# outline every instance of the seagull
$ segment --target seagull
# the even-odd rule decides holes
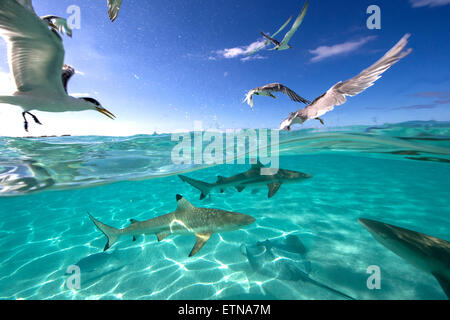
[[[48,25],[32,12],[24,7],[15,0],[0,0],[0,35],[7,43],[9,65],[16,83],[16,92],[9,96],[0,96],[0,103],[15,105],[23,109],[23,117],[25,121],[25,130],[28,130],[27,114],[31,116],[37,124],[41,124],[37,117],[30,113],[31,110],[50,112],[63,112],[72,111],[95,110],[113,119],[114,115],[106,109],[96,100],[92,98],[76,98],[68,95],[65,86],[71,76],[67,76],[68,68],[63,68],[64,54],[64,48],[60,37],[48,29]],[[64,78],[68,78],[64,85]]]
[[[72,30],[69,26],[67,22],[67,19],[65,19],[61,17],[53,15],[47,15],[45,16],[39,17],[48,24],[51,28],[51,29],[64,35],[65,34],[70,37],[72,37]]]
[[[122,0],[108,0],[108,14],[112,22],[116,20],[118,16],[119,12],[122,2]]]
[[[62,34],[65,34],[72,38],[72,29],[68,26],[67,21],[67,20],[58,16],[52,15],[47,15],[45,16],[39,17],[48,24],[51,29]],[[24,7],[31,11],[33,13],[37,15],[34,9],[32,4],[32,0],[15,0],[19,3]]]
[[[274,39],[273,36],[271,37],[267,35],[263,32],[261,32],[261,35],[269,41],[273,43],[276,46],[270,50],[284,50],[293,48],[288,44],[288,43],[298,29],[302,23],[306,14],[309,5],[309,1],[307,0],[302,10],[289,31],[286,33],[281,43]]]
[[[404,50],[405,46],[407,45],[410,34],[405,34],[398,43],[379,60],[356,76],[344,82],[340,81],[306,107],[295,112],[291,112],[289,116],[280,125],[280,130],[285,130],[290,131],[293,124],[302,124],[306,121],[312,119],[318,119],[324,125],[323,121],[319,117],[332,110],[337,106],[344,104],[347,101],[346,96],[355,96],[373,85],[375,81],[379,79],[384,72],[401,59],[413,52],[411,48]]]
[[[248,53],[247,54],[247,55],[251,55],[261,50],[271,43],[273,41],[268,40],[267,39],[263,45]],[[277,32],[272,35],[271,38],[273,38],[279,33],[288,25],[292,18],[292,15],[280,28]]]
[[[285,86],[279,83],[272,83],[261,87],[255,88],[251,90],[247,93],[246,97],[242,103],[248,102],[247,103],[252,109],[254,105],[253,99],[253,95],[269,96],[275,99],[277,98],[271,92],[281,92],[288,96],[292,101],[298,102],[306,104],[310,104],[310,101],[300,96],[292,90]]]

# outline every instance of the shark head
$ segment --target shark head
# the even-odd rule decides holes
[[[411,264],[420,269],[433,275],[438,281],[448,297],[450,296],[450,244],[448,241],[403,228],[372,220],[360,218],[358,220],[372,235],[380,243]]]

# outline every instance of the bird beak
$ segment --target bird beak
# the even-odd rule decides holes
[[[269,95],[273,98],[276,99],[277,99],[276,96],[275,96],[272,94]]]
[[[109,118],[114,120],[115,119],[115,115],[111,113],[111,112],[104,108],[100,107],[96,107],[96,110],[106,116],[109,117]]]

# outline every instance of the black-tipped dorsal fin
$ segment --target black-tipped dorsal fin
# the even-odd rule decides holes
[[[139,222],[138,220],[134,219],[130,219],[130,224],[133,224]]]
[[[274,196],[281,186],[281,183],[271,183],[273,184],[268,184],[269,191],[268,194],[268,198],[272,198],[270,197]]]
[[[212,234],[212,232],[205,232],[201,233],[196,233],[196,238],[197,236],[196,242],[194,246],[189,255],[189,257],[191,257],[195,255],[204,245],[210,238]]]
[[[226,178],[222,176],[217,176],[217,182],[215,183],[219,183],[223,182],[224,178],[225,180]]]
[[[450,279],[449,279],[444,276],[439,275],[441,274],[436,273],[432,273],[433,275],[437,280],[445,293],[447,297],[447,299],[450,299]]]
[[[187,200],[182,196],[178,194],[176,195],[177,205],[177,211],[191,210],[195,207]]]
[[[245,186],[239,185],[235,187],[238,192],[242,192],[245,188]]]

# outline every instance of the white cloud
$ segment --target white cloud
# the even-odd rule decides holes
[[[240,59],[241,61],[245,62],[253,60],[261,60],[266,59],[268,58],[260,55],[250,55],[252,56],[248,56]]]
[[[236,58],[246,55],[256,49],[264,45],[264,44],[266,40],[259,40],[254,42],[247,46],[236,47],[232,48],[227,48],[216,52],[221,56],[221,57],[229,59]]]
[[[423,7],[427,6],[432,7],[442,6],[445,5],[450,4],[450,0],[410,0],[411,5],[415,8],[419,7]]]
[[[358,41],[350,41],[343,43],[335,45],[329,46],[321,46],[313,50],[308,50],[311,54],[315,55],[311,60],[311,62],[317,62],[322,60],[333,56],[340,55],[351,52],[356,50],[362,46],[366,43],[376,38],[375,36],[370,36],[363,38]]]

